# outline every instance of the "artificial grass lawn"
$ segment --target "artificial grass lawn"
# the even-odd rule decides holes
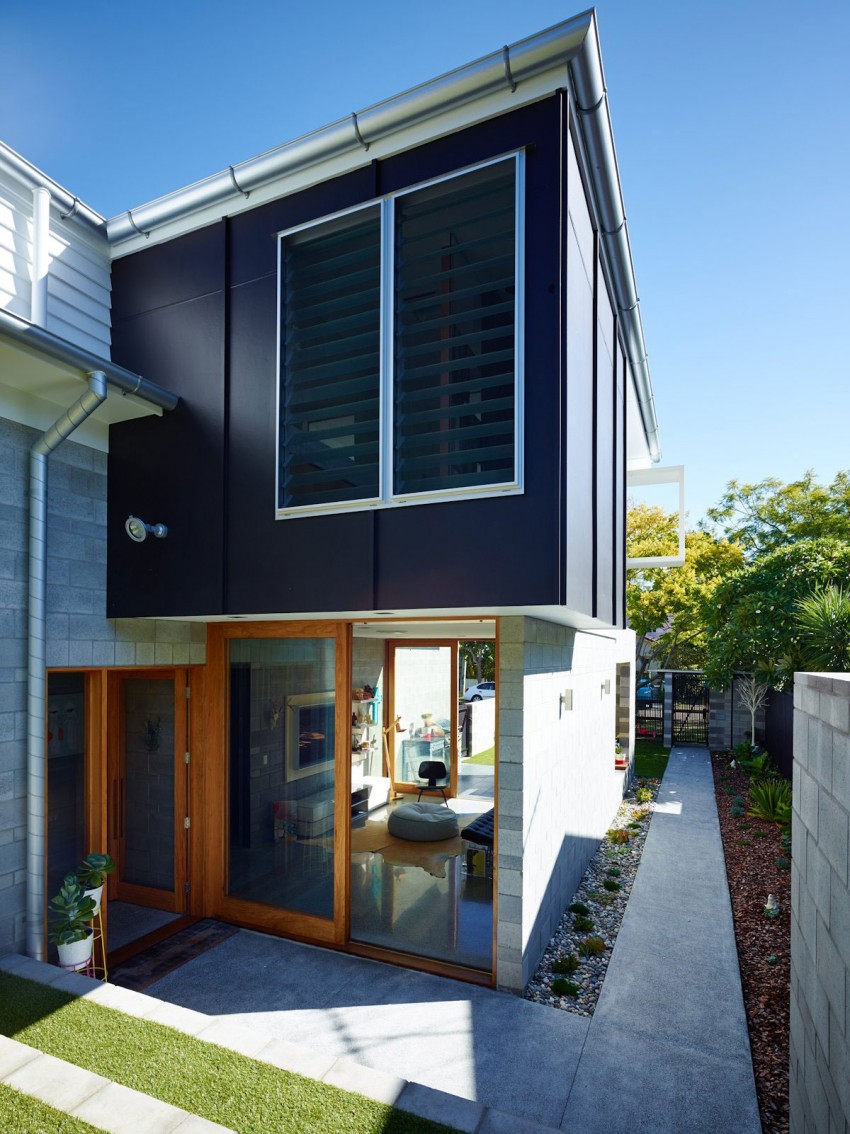
[[[30,1046],[97,1073],[109,1079],[245,1134],[268,1134],[272,1131],[297,1131],[304,1134],[457,1134],[452,1128],[423,1119],[345,1091],[248,1058],[164,1026],[138,1019],[10,974],[0,973],[0,1032]],[[16,1130],[0,1123],[1,1130]]]
[[[638,739],[635,743],[635,774],[639,778],[661,779],[666,768],[669,757],[669,749],[664,747],[659,741]]]
[[[102,1134],[101,1130],[71,1116],[55,1110],[38,1100],[0,1084],[0,1129],[7,1134]]]
[[[470,764],[495,766],[495,748],[494,746],[463,761],[464,764]]]

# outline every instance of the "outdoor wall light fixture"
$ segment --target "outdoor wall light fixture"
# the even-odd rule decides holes
[[[136,542],[143,542],[147,537],[148,533],[152,534],[157,538],[161,539],[166,537],[168,530],[165,524],[159,523],[151,525],[145,522],[136,516],[130,515],[125,522],[125,529],[129,537]]]

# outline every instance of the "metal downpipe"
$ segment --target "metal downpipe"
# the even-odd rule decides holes
[[[27,790],[26,943],[29,956],[37,960],[44,960],[45,869],[46,865],[45,776],[45,716],[46,684],[45,675],[46,553],[48,456],[107,398],[107,377],[101,370],[89,373],[89,390],[43,434],[34,443],[30,451],[28,585],[28,713]]]

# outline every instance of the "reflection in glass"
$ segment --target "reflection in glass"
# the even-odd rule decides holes
[[[332,638],[235,639],[230,642],[229,894],[237,898],[329,919],[333,917],[335,701],[335,642]]]
[[[48,675],[47,700],[47,878],[46,882],[48,899],[58,893],[65,875],[77,867],[85,854],[84,762],[85,758],[85,675],[81,673],[53,673]]]

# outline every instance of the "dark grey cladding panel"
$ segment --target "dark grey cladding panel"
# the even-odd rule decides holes
[[[282,231],[359,204],[374,197],[376,182],[374,164],[367,161],[365,168],[320,184],[235,216],[229,222],[230,283],[233,287],[267,275],[277,276],[277,234]]]
[[[113,358],[143,374],[156,374],[158,382],[180,395],[178,408],[162,415],[111,426],[109,454],[107,608],[109,616],[178,615],[221,613],[223,592],[222,549],[224,534],[224,295],[218,292],[120,320],[113,327]],[[128,514],[168,525],[168,538],[135,544],[123,532]]]
[[[137,252],[114,261],[112,265],[112,312],[113,324],[134,315],[218,291],[223,287],[225,224],[218,223]],[[145,377],[158,381],[151,373],[144,373]],[[113,350],[113,361],[119,361]]]

